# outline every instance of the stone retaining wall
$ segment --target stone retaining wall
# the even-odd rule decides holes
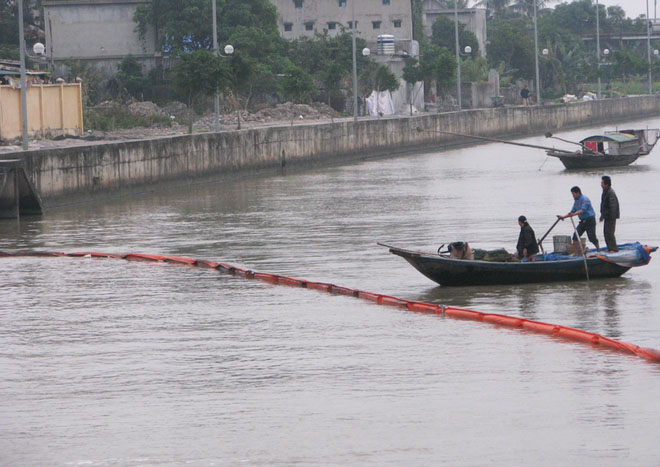
[[[11,159],[23,156],[26,170],[46,205],[57,198],[76,196],[91,192],[108,191],[176,179],[282,167],[308,162],[324,163],[467,143],[465,139],[444,135],[434,131],[442,131],[492,137],[514,137],[572,128],[660,115],[660,96],[640,96],[563,105],[535,107],[505,107],[409,117],[377,119],[361,119],[356,125],[352,120],[333,123],[272,127],[215,133],[209,133],[124,142],[3,154],[2,158]]]

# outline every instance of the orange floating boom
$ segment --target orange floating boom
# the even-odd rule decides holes
[[[660,350],[649,348],[643,348],[633,344],[608,338],[599,334],[583,330],[506,315],[496,314],[408,300],[334,285],[267,273],[256,272],[228,264],[208,260],[180,257],[133,253],[125,254],[90,252],[75,252],[69,253],[22,250],[14,252],[0,252],[0,258],[23,257],[85,257],[123,259],[131,261],[165,262],[188,266],[210,268],[247,278],[261,280],[269,283],[313,289],[333,294],[351,296],[370,301],[380,305],[393,306],[420,313],[433,313],[456,319],[477,321],[510,328],[515,328],[591,345],[596,348],[605,348],[628,354],[632,354],[656,363],[660,363]]]

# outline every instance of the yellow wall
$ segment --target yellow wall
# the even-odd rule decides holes
[[[41,135],[42,137],[50,133],[77,135],[82,135],[83,129],[81,85],[77,83],[67,84],[34,84],[28,87],[27,98],[28,132],[30,136]],[[9,140],[22,136],[22,123],[20,90],[6,85],[0,85],[0,139]]]

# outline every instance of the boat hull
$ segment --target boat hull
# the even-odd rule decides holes
[[[559,158],[567,169],[577,169],[600,168],[625,166],[629,165],[637,160],[641,154],[623,155],[597,155],[577,153],[572,154],[562,153],[558,153],[551,151],[547,151],[547,155]]]
[[[389,252],[402,257],[421,273],[433,281],[441,285],[455,286],[536,283],[544,282],[586,280],[584,259],[580,257],[574,259],[555,261],[521,262],[504,263],[470,260],[460,260],[431,254],[427,254],[391,247]],[[593,257],[586,260],[590,279],[619,277],[631,268]]]

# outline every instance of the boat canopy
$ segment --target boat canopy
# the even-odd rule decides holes
[[[624,143],[633,141],[637,139],[636,136],[624,133],[616,133],[618,134],[598,135],[594,135],[586,138],[580,141],[580,143],[591,142],[607,142]]]

